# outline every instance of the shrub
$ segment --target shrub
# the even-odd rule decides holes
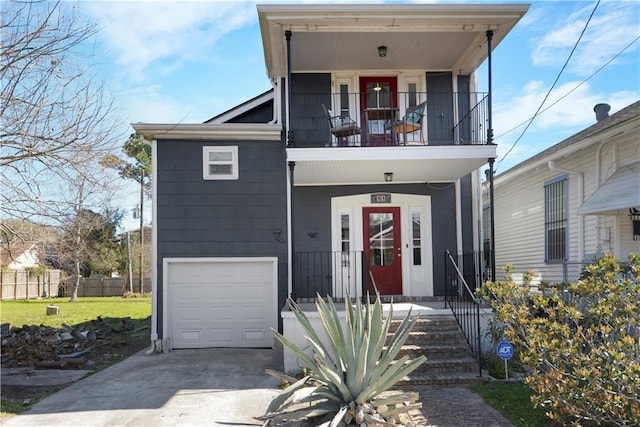
[[[530,291],[528,286],[519,286],[511,281],[486,283],[479,293],[489,301],[501,326],[504,337],[512,341],[521,361],[531,368],[533,373],[524,380],[534,391],[533,402],[548,409],[547,415],[553,419],[578,423],[586,421],[624,426],[635,425],[640,417],[640,335],[638,329],[640,321],[640,255],[630,255],[626,265],[617,261],[613,255],[608,255],[586,268],[582,280],[565,288],[552,288],[542,293]]]
[[[373,304],[362,304],[357,300],[355,307],[347,297],[345,303],[346,323],[344,327],[331,297],[326,304],[318,295],[316,299],[316,307],[327,339],[323,342],[302,310],[292,301],[288,302],[305,332],[307,341],[313,352],[311,356],[275,330],[274,335],[299,358],[308,375],[287,388],[273,400],[261,420],[273,420],[310,419],[320,417],[331,418],[325,425],[384,425],[400,413],[419,408],[421,404],[405,405],[401,403],[412,399],[404,392],[392,392],[382,395],[406,375],[413,371],[427,359],[423,355],[411,361],[406,355],[394,361],[418,318],[411,318],[409,312],[391,338],[387,339],[392,315],[392,306],[385,320],[379,295]]]

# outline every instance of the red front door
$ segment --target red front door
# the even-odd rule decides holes
[[[361,77],[359,81],[360,85],[360,98],[362,126],[365,132],[365,143],[362,145],[393,145],[393,135],[387,131],[389,124],[395,121],[398,108],[397,77],[379,77]]]
[[[400,207],[363,207],[364,253],[377,288],[381,295],[402,295],[401,241],[400,224]]]
[[[359,81],[360,85],[361,103],[362,108],[398,108],[397,79],[395,76],[387,77],[381,76],[383,77],[361,77]]]

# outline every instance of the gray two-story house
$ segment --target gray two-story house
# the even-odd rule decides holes
[[[523,4],[365,4],[283,5],[270,4],[257,6],[267,73],[273,89],[202,124],[133,124],[134,128],[149,140],[153,148],[153,312],[152,341],[157,348],[240,347],[272,347],[271,328],[281,327],[280,312],[289,296],[301,302],[319,295],[359,297],[376,289],[381,295],[407,301],[440,298],[444,292],[446,250],[454,254],[481,252],[482,210],[480,168],[497,155],[492,141],[490,93],[479,92],[480,80],[490,84],[491,53],[529,8]],[[489,59],[488,74],[479,77],[477,68]]]

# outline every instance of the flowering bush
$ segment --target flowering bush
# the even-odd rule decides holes
[[[521,361],[530,367],[532,371],[525,381],[534,390],[533,403],[548,408],[547,415],[552,419],[579,424],[585,420],[622,426],[637,425],[640,415],[640,255],[630,255],[627,263],[619,263],[612,254],[608,255],[587,267],[578,283],[538,291],[530,289],[525,278],[524,285],[515,284],[509,274],[511,267],[507,268],[507,280],[503,282],[487,282],[479,292],[491,305],[504,337],[512,342]]]

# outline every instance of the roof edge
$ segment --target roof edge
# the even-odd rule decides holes
[[[216,124],[164,124],[142,123],[134,123],[130,125],[147,140],[187,139],[192,140],[260,140],[281,141],[282,128],[280,124],[254,124],[250,123]]]
[[[635,121],[640,121],[640,100],[628,105],[599,122],[593,124],[538,153],[504,171],[493,178],[496,180],[503,180],[508,179],[512,174],[523,173],[537,166],[540,162],[544,163],[552,157],[556,157],[563,156],[607,137],[608,133],[619,132],[619,128]]]

